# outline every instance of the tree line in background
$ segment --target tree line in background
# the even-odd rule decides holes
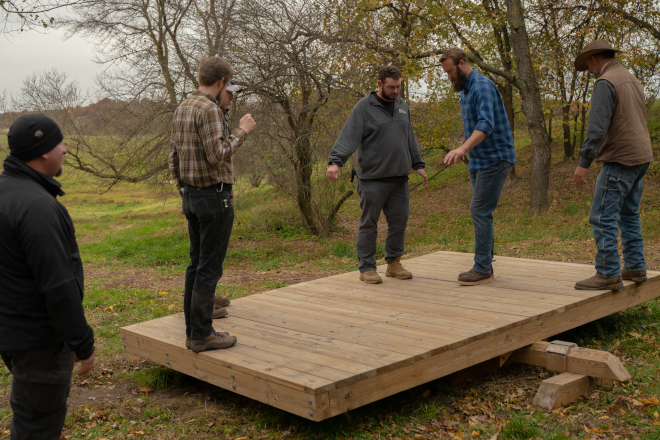
[[[375,87],[376,73],[383,64],[397,64],[405,73],[401,96],[409,102],[418,139],[425,155],[457,148],[463,137],[457,96],[451,92],[438,61],[448,47],[463,47],[473,64],[497,84],[512,124],[525,123],[533,145],[530,203],[532,213],[547,210],[553,121],[560,124],[565,159],[574,159],[584,138],[593,76],[575,71],[572,62],[585,43],[604,38],[623,51],[618,58],[644,83],[649,106],[660,89],[658,82],[660,4],[650,0],[262,0],[90,0],[76,4],[75,13],[55,24],[89,39],[97,48],[99,62],[106,66],[93,95],[110,99],[111,105],[100,106],[93,120],[76,112],[92,98],[59,72],[51,71],[27,78],[19,96],[1,99],[6,109],[50,112],[69,135],[69,165],[109,181],[165,181],[170,179],[166,164],[171,116],[180,102],[197,86],[197,64],[202,57],[217,55],[228,59],[235,68],[235,80],[245,88],[229,117],[251,112],[259,125],[235,158],[236,168],[256,186],[265,179],[295,200],[305,223],[314,234],[327,234],[342,203],[352,194],[346,166],[338,185],[323,179],[328,154],[353,105]],[[0,0],[5,22],[14,13]],[[23,26],[39,24],[23,13]]]

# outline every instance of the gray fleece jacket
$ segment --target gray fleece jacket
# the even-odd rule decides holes
[[[409,107],[401,97],[397,97],[393,117],[389,114],[385,108],[376,98],[376,92],[372,92],[356,104],[342,130],[330,154],[329,163],[343,166],[351,155],[357,151],[356,159],[356,174],[362,180],[368,180],[399,176],[407,176],[410,172],[411,168],[417,170],[425,167],[425,163],[421,157],[421,153],[414,134],[411,122]]]

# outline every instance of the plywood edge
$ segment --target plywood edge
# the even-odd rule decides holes
[[[138,328],[130,328],[136,326],[129,326],[120,329],[122,336],[122,342],[126,350],[132,353],[143,357],[152,361],[190,375],[196,377],[197,375],[173,366],[172,362],[173,356],[178,359],[186,359],[188,364],[193,365],[202,362],[214,366],[220,371],[238,372],[309,394],[317,395],[335,388],[335,382],[326,380],[323,385],[316,387],[295,382],[271,375],[262,374],[252,369],[234,363],[223,361],[203,353],[195,353],[183,347],[164,342],[140,332]],[[207,379],[201,379],[209,382]],[[226,387],[222,388],[231,389]]]

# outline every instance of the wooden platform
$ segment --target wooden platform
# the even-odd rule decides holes
[[[490,359],[656,297],[660,296],[660,272],[649,272],[649,282],[639,285],[627,281],[621,291],[577,291],[573,284],[596,273],[593,266],[501,257],[494,263],[496,282],[480,286],[459,286],[456,281],[457,274],[472,267],[473,254],[440,252],[404,261],[404,266],[415,274],[411,281],[384,277],[385,267],[378,267],[384,282],[379,285],[368,285],[359,281],[357,271],[294,285],[232,301],[228,317],[214,322],[215,329],[238,336],[238,344],[230,349],[196,354],[185,348],[185,330],[183,314],[178,314],[122,328],[122,339],[128,351],[215,385],[309,419],[320,421]]]

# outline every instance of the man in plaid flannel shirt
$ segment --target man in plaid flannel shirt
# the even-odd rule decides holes
[[[229,108],[234,94],[227,92],[234,71],[227,61],[219,57],[208,57],[201,60],[198,73],[199,89],[194,91],[177,109],[173,117],[170,150],[168,160],[171,173],[182,196],[182,209],[188,221],[191,261],[186,271],[184,301],[184,311],[186,327],[186,347],[196,352],[231,347],[236,343],[236,338],[225,332],[216,333],[211,322],[214,315],[215,289],[221,277],[234,218],[232,186],[235,180],[231,158],[256,125],[250,113],[243,116],[239,122],[239,128],[230,134],[223,110]]]
[[[468,152],[470,157],[469,168],[473,194],[471,205],[471,213],[475,234],[475,252],[474,265],[472,269],[459,275],[458,282],[463,285],[475,285],[493,282],[494,278],[492,263],[494,250],[493,212],[496,207],[506,179],[516,162],[516,156],[510,124],[500,95],[494,83],[471,67],[465,52],[459,49],[447,49],[440,58],[441,65],[451,81],[454,91],[459,92],[465,140],[460,147],[449,152],[444,159],[445,164],[458,164]]]

